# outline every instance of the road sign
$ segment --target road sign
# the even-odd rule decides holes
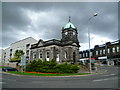
[[[27,65],[26,64],[26,57],[25,56],[21,56],[21,61],[20,65],[23,66]]]

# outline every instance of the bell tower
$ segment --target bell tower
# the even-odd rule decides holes
[[[78,35],[77,28],[71,23],[71,19],[69,15],[69,20],[67,24],[63,27],[62,28],[62,37],[61,41],[67,44],[68,43],[76,43],[79,47],[79,42],[77,36]]]

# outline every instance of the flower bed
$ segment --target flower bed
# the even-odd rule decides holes
[[[20,72],[32,73],[43,74],[64,74],[62,73],[48,73],[36,72],[32,72],[26,71],[22,71]]]

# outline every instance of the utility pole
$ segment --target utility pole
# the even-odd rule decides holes
[[[89,23],[91,19],[98,15],[96,12],[93,16],[88,19],[88,32],[89,44],[89,55],[90,67],[90,74],[92,72],[91,61],[91,57],[90,44],[90,32],[89,27]]]

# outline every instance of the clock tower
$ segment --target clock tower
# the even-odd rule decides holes
[[[61,41],[67,44],[68,43],[74,43],[78,45],[79,47],[79,42],[77,36],[78,34],[77,29],[71,22],[70,18],[69,16],[69,21],[68,22],[62,29],[62,37]]]

